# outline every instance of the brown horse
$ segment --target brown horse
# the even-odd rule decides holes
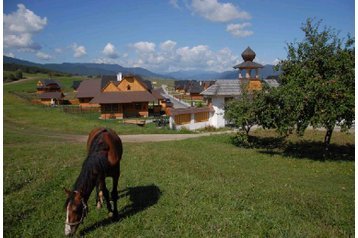
[[[87,147],[88,155],[82,166],[82,169],[73,187],[72,191],[65,189],[67,196],[65,205],[66,209],[65,235],[73,235],[76,231],[78,227],[83,221],[88,211],[87,206],[87,202],[94,187],[96,187],[96,198],[97,206],[99,206],[103,198],[98,199],[98,188],[100,196],[103,194],[106,201],[106,205],[110,215],[118,216],[118,211],[117,206],[118,194],[117,187],[120,174],[120,162],[122,155],[122,144],[121,140],[113,130],[102,128],[96,128],[90,132],[87,143]],[[111,198],[113,202],[113,210],[109,198],[109,192],[106,186],[105,179],[107,177],[113,177],[113,188],[111,194]]]

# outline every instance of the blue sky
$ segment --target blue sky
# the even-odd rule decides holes
[[[140,0],[103,1],[31,0],[27,1],[5,0],[3,4],[3,51],[6,55],[41,63],[83,62],[102,63],[115,63],[128,67],[143,67],[156,72],[165,72],[181,70],[207,70],[220,71],[231,70],[232,66],[242,61],[241,52],[249,45],[256,53],[256,61],[263,64],[271,64],[286,57],[286,44],[304,38],[300,27],[309,17],[323,20],[323,24],[334,28],[339,31],[341,37],[346,37],[347,33],[354,35],[354,0],[225,0]]]

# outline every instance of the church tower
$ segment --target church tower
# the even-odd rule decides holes
[[[240,63],[232,68],[239,69],[239,75],[238,79],[242,82],[244,83],[248,83],[248,89],[251,90],[261,90],[262,86],[261,81],[259,78],[259,69],[264,67],[262,65],[252,61],[256,58],[256,53],[249,47],[247,47],[242,53],[241,55],[244,61],[244,62]],[[245,73],[244,77],[243,78],[242,74]]]

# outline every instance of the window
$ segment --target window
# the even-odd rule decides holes
[[[209,112],[198,112],[200,113],[196,113],[195,116],[195,121],[197,122],[201,122],[208,121],[209,117]]]
[[[191,114],[182,114],[180,115],[176,115],[175,118],[175,122],[177,125],[188,124],[190,123],[191,118]]]
[[[127,89],[128,91],[131,90],[131,86],[129,85],[127,85]]]

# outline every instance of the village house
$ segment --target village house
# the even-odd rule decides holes
[[[77,94],[76,96],[79,101],[80,106],[83,107],[89,107],[100,106],[97,104],[89,104],[90,101],[103,90],[103,89],[109,82],[118,80],[118,77],[114,75],[115,76],[103,76],[99,79],[89,79],[81,81],[81,82],[77,89]]]
[[[56,80],[50,79],[43,79],[38,81],[36,87],[37,85],[37,94],[41,94],[47,92],[62,92],[61,86]]]
[[[148,117],[149,113],[148,111],[149,103],[158,100],[157,98],[153,96],[150,90],[149,82],[144,82],[140,77],[131,75],[125,76],[118,75],[118,81],[111,81],[88,103],[93,104],[99,104],[101,113],[101,119],[118,119],[130,117]]]
[[[56,105],[63,104],[64,99],[64,95],[62,92],[61,85],[56,81],[52,79],[44,79],[38,81],[36,87],[37,85],[37,93],[41,104],[50,105]]]

